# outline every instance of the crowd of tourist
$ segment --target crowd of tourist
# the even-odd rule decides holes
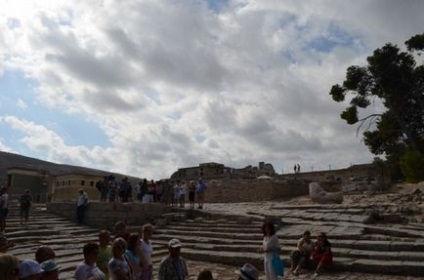
[[[125,222],[115,223],[113,239],[108,230],[101,230],[98,235],[98,242],[89,242],[82,247],[82,260],[76,267],[74,274],[75,280],[153,280],[153,250],[151,239],[154,227],[150,224],[143,225],[139,233],[128,232]],[[60,266],[55,262],[56,255],[53,249],[47,246],[41,246],[36,252],[34,258],[20,261],[15,257],[7,254],[7,249],[14,244],[8,243],[3,236],[0,243],[0,280],[58,280],[60,275]],[[311,241],[311,232],[305,231],[297,244],[297,249],[290,254],[291,266],[290,270],[286,275],[298,276],[303,269],[314,270],[314,276],[318,276],[322,271],[332,263],[331,245],[325,233],[318,234],[316,243]],[[181,255],[182,242],[174,237],[167,244],[168,253],[158,265],[157,280],[185,280],[189,274],[189,269],[185,260]],[[267,222],[262,225],[263,242],[257,251],[264,254],[264,268],[265,280],[277,280],[281,275],[277,272],[273,258],[280,258],[280,245],[275,230],[274,223]],[[239,280],[259,280],[259,270],[251,264],[246,263],[236,272]],[[213,280],[213,275],[210,270],[204,269],[198,275],[197,280]]]
[[[153,249],[151,241],[153,227],[150,223],[143,225],[139,233],[128,233],[125,223],[121,221],[115,224],[113,239],[108,230],[101,230],[98,235],[98,242],[91,242],[84,245],[82,249],[83,259],[76,267],[74,275],[75,280],[95,280],[100,279],[123,280],[153,280]],[[42,246],[36,251],[34,260],[28,259],[20,261],[12,255],[7,255],[7,250],[15,244],[7,240],[4,234],[0,236],[0,280],[14,280],[18,279],[31,280],[43,279],[58,280],[60,268],[55,261],[55,253],[50,247]],[[199,210],[203,208],[204,196],[207,186],[200,178],[197,184],[191,180],[187,185],[185,181],[175,181],[172,185],[168,182],[151,182],[143,181],[135,188],[137,200],[144,202],[161,202],[180,207],[184,207],[187,193],[191,209],[195,207],[195,200],[197,200]],[[332,258],[331,245],[325,233],[320,233],[314,243],[311,238],[311,233],[307,229],[298,241],[296,249],[290,255],[290,271],[286,275],[298,276],[305,269],[314,271],[314,276],[318,276],[322,270],[332,264]],[[280,257],[280,246],[273,222],[267,222],[262,225],[263,242],[257,251],[264,254],[264,268],[265,280],[276,280],[285,274],[276,267],[275,259],[281,262]],[[184,280],[188,275],[188,268],[184,258],[180,256],[182,244],[180,240],[173,238],[167,244],[168,254],[159,264],[157,274],[159,280]],[[125,177],[120,184],[115,184],[114,178],[109,176],[107,180],[107,192],[104,198],[104,181],[99,189],[103,201],[115,201],[117,192],[122,202],[128,201],[130,196],[122,195],[123,191],[130,195],[132,191],[131,185]],[[22,225],[28,223],[28,214],[32,199],[28,190],[19,198],[20,206],[20,221]],[[247,263],[237,272],[239,276],[238,280],[258,280],[259,271],[252,265]],[[1,188],[0,193],[0,230],[4,231],[7,212],[1,210],[8,208],[7,189]],[[78,222],[83,224],[83,211],[88,201],[88,195],[81,188],[78,198],[77,213]],[[198,280],[213,280],[211,270],[202,270],[198,276]]]
[[[134,186],[133,186],[126,176],[119,183],[113,175],[108,175],[102,180],[96,182],[96,187],[100,194],[100,201],[117,202],[127,202],[133,200],[133,199],[144,203],[159,202],[174,206],[185,207],[186,196],[188,195],[189,204],[191,208],[195,208],[195,200],[197,200],[199,209],[203,209],[204,198],[204,194],[207,188],[206,183],[200,178],[198,182],[192,181],[187,182],[183,180],[162,180],[156,181],[144,179]]]

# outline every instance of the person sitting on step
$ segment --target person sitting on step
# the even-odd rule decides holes
[[[312,267],[312,263],[310,259],[313,248],[313,244],[314,245],[311,239],[311,234],[309,230],[306,230],[303,234],[303,235],[299,240],[297,244],[297,249],[292,252],[290,258],[291,256],[291,267],[290,272],[291,270],[294,275],[296,275],[300,274],[301,268],[310,268]]]
[[[315,274],[313,275],[318,276],[322,269],[332,264],[333,260],[333,255],[331,249],[331,245],[327,238],[327,235],[323,232],[321,232],[318,236],[312,252],[312,256],[313,260],[316,265]]]

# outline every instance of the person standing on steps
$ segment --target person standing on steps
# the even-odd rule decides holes
[[[142,271],[142,279],[145,280],[153,280],[153,261],[152,257],[153,253],[153,248],[152,244],[150,240],[152,236],[153,232],[153,226],[150,224],[145,224],[142,228],[142,237],[140,247],[142,263],[143,266]]]
[[[6,218],[8,214],[9,210],[8,209],[8,198],[7,189],[6,187],[2,187],[0,190],[0,234],[3,235],[5,234],[6,224]]]
[[[20,280],[37,280],[41,279],[43,271],[41,268],[39,263],[34,260],[28,259],[24,259],[26,260],[21,261],[16,270],[17,273]]]
[[[77,201],[77,212],[76,214],[78,223],[81,225],[84,223],[84,219],[86,207],[88,203],[88,196],[86,192],[82,189],[79,190],[79,195]]]
[[[35,260],[40,264],[45,261],[53,259],[57,258],[56,257],[56,255],[54,251],[51,247],[42,245],[44,246],[40,246],[35,253]]]
[[[123,238],[119,237],[113,241],[112,246],[112,257],[108,263],[108,267],[110,280],[128,280],[132,279],[131,269],[126,259],[124,254],[126,250],[127,246],[127,242]]]
[[[185,206],[185,197],[187,192],[187,188],[186,181],[183,180],[181,183],[179,191],[179,196],[178,200],[179,204],[179,207],[184,208]]]
[[[272,259],[275,254],[280,254],[280,246],[278,238],[276,234],[274,224],[271,222],[265,222],[262,227],[262,232],[264,237],[263,244],[258,250],[260,253],[264,253],[264,264],[265,280],[277,280],[278,277],[272,266]]]
[[[6,254],[0,254],[0,279],[9,280],[17,280],[19,272],[18,269],[20,261],[18,258],[12,255]]]
[[[198,205],[198,209],[203,209],[204,202],[205,198],[205,194],[207,187],[206,183],[200,178],[198,181],[198,183],[196,186],[196,194]]]
[[[96,261],[96,264],[99,269],[105,274],[107,279],[109,279],[108,270],[108,263],[112,255],[111,247],[110,242],[110,235],[109,231],[105,230],[101,230],[98,235],[99,251]]]
[[[137,233],[131,233],[128,239],[127,246],[127,248],[124,254],[124,257],[130,269],[132,278],[130,279],[135,280],[142,280],[142,263],[140,255],[141,255],[140,247],[141,243],[139,234]]]
[[[48,260],[41,263],[40,266],[43,271],[42,275],[41,276],[41,280],[59,280],[59,271],[60,267],[58,266],[54,260]]]
[[[84,245],[83,250],[84,260],[77,265],[74,275],[75,280],[106,280],[105,274],[97,267],[96,262],[98,256],[99,250],[99,244],[91,242]]]
[[[171,239],[168,244],[169,255],[162,259],[161,263],[159,265],[158,280],[184,280],[189,275],[188,272],[185,260],[180,255],[182,244],[179,239]]]
[[[190,209],[194,209],[195,205],[195,198],[196,186],[194,181],[192,179],[189,183],[188,190],[188,196],[190,207]]]
[[[20,196],[19,200],[20,206],[20,224],[23,225],[27,225],[29,216],[29,213],[32,201],[32,196],[30,192],[31,191],[27,189],[24,194]]]

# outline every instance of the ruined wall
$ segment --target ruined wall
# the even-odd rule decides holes
[[[262,201],[295,197],[296,196],[304,195],[308,194],[308,183],[300,180],[295,181],[267,180],[251,179],[253,180],[233,179],[225,179],[221,180],[213,180],[206,182],[209,185],[206,193],[206,202],[215,203],[242,202],[247,202]]]
[[[320,182],[328,180],[328,178],[339,179],[345,182],[350,180],[354,178],[363,177],[369,177],[376,178],[378,170],[373,165],[369,164],[360,165],[352,166],[348,168],[344,169],[327,170],[306,172],[303,171],[299,173],[290,173],[277,176],[281,179],[292,180],[296,179],[299,180],[306,180]]]
[[[289,198],[308,194],[308,181],[298,180],[289,181],[283,180],[271,180],[249,179],[218,179],[206,181],[208,187],[205,200],[210,203],[246,202],[251,202]],[[77,200],[79,187],[60,186],[55,188],[53,199],[52,202],[69,202]],[[100,195],[96,187],[84,187],[83,189],[87,192],[90,201],[100,201]],[[133,191],[133,200],[135,200],[135,194]],[[186,195],[186,200],[188,203],[188,195]]]
[[[79,195],[78,191],[82,188],[87,194],[89,198],[90,201],[93,201],[100,200],[100,194],[96,187],[92,186],[87,186],[83,187],[79,186],[56,186],[54,189],[54,194],[51,201],[54,202],[67,202],[76,201]]]
[[[169,211],[169,207],[159,203],[148,203],[144,204],[135,202],[131,203],[117,203],[95,202],[90,202],[86,208],[85,223],[88,225],[101,229],[107,229],[112,230],[117,221],[123,221],[129,225],[142,225],[147,222],[150,222],[157,219],[165,214]],[[47,209],[48,211],[71,220],[76,221],[76,203],[67,202],[69,203],[61,202],[63,203],[47,203]]]

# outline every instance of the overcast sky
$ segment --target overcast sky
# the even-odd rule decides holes
[[[36,0],[0,0],[0,150],[59,163],[77,165],[153,179],[167,178],[178,168],[196,166],[205,162],[215,162],[236,168],[254,165],[261,161],[272,164],[278,173],[293,172],[293,164],[300,163],[303,171],[345,168],[353,164],[369,163],[374,158],[362,141],[362,133],[357,134],[356,127],[345,123],[339,116],[347,105],[335,103],[329,94],[332,85],[343,82],[347,67],[351,65],[366,65],[366,57],[389,41],[404,49],[404,42],[412,36],[424,32],[424,0],[357,0],[353,1],[329,0],[257,0],[253,1],[159,0],[120,1],[108,0]]]

